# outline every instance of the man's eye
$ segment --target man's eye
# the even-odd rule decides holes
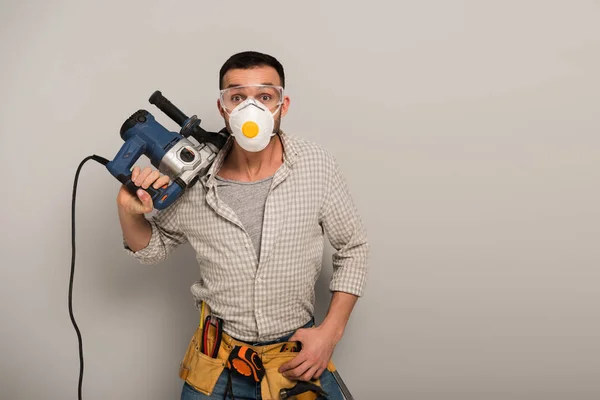
[[[272,97],[269,95],[264,94],[266,95],[261,95],[261,97],[260,97],[262,101],[270,101]]]
[[[236,102],[238,102],[242,101],[242,97],[239,95],[235,95],[231,97],[231,101]]]

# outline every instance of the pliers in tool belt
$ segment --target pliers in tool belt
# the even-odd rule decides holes
[[[220,346],[222,335],[223,330],[222,325],[223,322],[221,318],[215,317],[209,314],[205,319],[202,334],[202,347],[201,351],[205,354],[213,358],[216,358]],[[212,323],[215,327],[215,331],[216,333],[213,347],[209,352],[208,345],[208,340],[209,328]]]

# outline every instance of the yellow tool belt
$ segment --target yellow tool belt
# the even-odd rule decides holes
[[[211,395],[218,379],[227,366],[227,361],[233,349],[237,346],[245,346],[255,351],[261,359],[265,373],[261,381],[261,393],[263,400],[280,400],[280,390],[294,387],[298,382],[286,378],[278,371],[279,367],[297,356],[297,342],[282,342],[260,346],[253,346],[247,343],[236,340],[229,335],[223,332],[217,355],[214,359],[201,351],[203,324],[200,323],[190,341],[179,370],[179,377],[200,392],[208,396]],[[318,396],[312,392],[306,392],[295,396],[287,398],[291,400],[315,400]],[[214,347],[216,328],[210,323],[207,339],[209,349]],[[335,372],[335,366],[331,360],[327,367],[331,372]],[[201,312],[201,321],[204,321],[204,305]],[[313,383],[320,387],[320,380],[316,379]]]

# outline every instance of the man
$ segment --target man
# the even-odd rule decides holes
[[[222,319],[224,333],[240,342],[261,346],[284,341],[299,342],[302,348],[278,369],[285,379],[302,382],[320,379],[320,383],[333,400],[342,397],[327,367],[336,345],[340,341],[356,301],[363,293],[367,272],[368,247],[365,231],[354,206],[345,181],[333,157],[317,145],[286,133],[280,129],[281,119],[289,110],[290,98],[284,94],[285,78],[283,66],[272,56],[255,52],[242,52],[229,58],[221,68],[219,85],[221,90],[217,105],[230,135],[205,176],[167,209],[158,211],[151,219],[143,215],[153,210],[152,200],[145,191],[139,190],[136,198],[122,187],[117,196],[118,211],[126,251],[147,265],[164,260],[178,245],[189,243],[195,249],[200,269],[200,279],[192,285],[191,290],[197,305],[208,304],[213,315]],[[259,385],[229,374],[227,367],[205,388],[185,382],[181,399],[223,398],[227,390],[232,390],[237,398],[261,398]],[[335,250],[332,261],[334,270],[330,286],[332,296],[326,317],[320,325],[313,327],[314,287],[321,269],[325,234]],[[170,178],[148,168],[134,167],[131,178],[138,186],[158,188],[170,182]]]

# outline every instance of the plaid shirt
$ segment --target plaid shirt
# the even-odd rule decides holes
[[[207,174],[167,209],[157,211],[149,220],[152,230],[152,236],[146,248],[133,253],[124,241],[125,250],[144,264],[160,263],[179,245],[188,243],[195,249],[201,277],[190,287],[197,306],[202,299],[210,306],[213,314],[224,319],[224,331],[237,339],[255,342],[272,340],[288,334],[302,326],[313,316],[315,299],[314,288],[321,270],[325,234],[335,251],[332,258],[333,274],[329,285],[330,291],[341,291],[361,296],[365,287],[369,249],[365,230],[353,203],[345,181],[333,157],[316,144],[281,132],[284,155],[283,163],[273,177],[272,185],[266,200],[260,256],[260,263],[252,242],[237,216],[219,197],[215,177],[233,143],[231,136],[215,159]]]

